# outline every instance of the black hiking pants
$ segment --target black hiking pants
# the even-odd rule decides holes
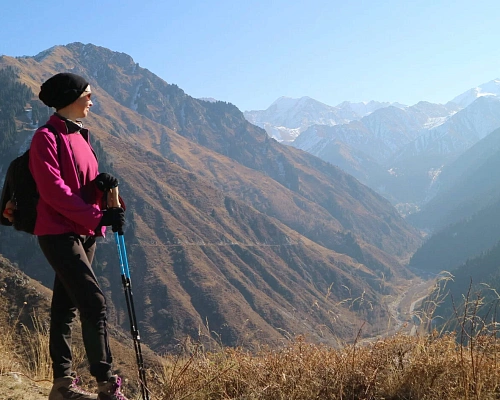
[[[90,372],[98,382],[107,380],[111,375],[111,365],[112,359],[107,334],[106,301],[91,266],[96,246],[95,237],[85,236],[74,234],[63,234],[59,235],[46,235],[38,237],[40,247],[56,274],[54,283],[51,310],[49,348],[53,366],[54,379],[72,374],[71,326],[76,316],[76,311],[79,311],[83,339],[87,357],[90,365]]]

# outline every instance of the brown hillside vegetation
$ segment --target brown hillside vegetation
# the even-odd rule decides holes
[[[415,336],[399,334],[363,345],[357,342],[350,344],[340,343],[338,348],[310,343],[302,337],[284,338],[274,349],[264,346],[252,353],[241,348],[228,348],[213,339],[203,342],[188,339],[182,340],[172,353],[154,362],[148,360],[148,380],[151,400],[260,399],[264,400],[287,399],[308,400],[312,399],[407,400],[434,400],[449,399],[492,400],[500,398],[500,375],[499,356],[500,348],[495,324],[472,330],[462,323],[462,335],[467,338],[467,345],[456,341],[455,335],[422,332]],[[0,259],[0,320],[2,327],[0,334],[0,400],[46,400],[51,384],[51,373],[48,363],[47,334],[44,319],[49,291],[25,275],[5,260]],[[130,351],[120,349],[119,341],[127,341],[115,331],[111,345],[126,362],[116,366],[127,379],[124,390],[130,399],[138,400],[133,360],[125,357]],[[75,343],[76,364],[80,373],[87,373],[80,340]],[[85,387],[91,390],[96,389],[91,377],[84,376]],[[29,306],[37,309],[36,319]]]
[[[375,335],[385,328],[388,318],[387,306],[381,301],[384,295],[397,294],[401,283],[411,275],[403,264],[421,242],[421,236],[404,221],[387,201],[339,169],[305,153],[282,145],[267,137],[264,131],[248,123],[234,106],[221,102],[211,103],[193,99],[176,86],[168,84],[133,62],[129,56],[91,45],[73,44],[49,49],[34,57],[0,57],[0,67],[13,66],[22,81],[37,94],[40,83],[56,72],[68,70],[89,77],[95,96],[92,116],[86,122],[106,153],[107,167],[121,179],[120,190],[127,204],[128,224],[125,234],[132,272],[136,305],[145,342],[158,351],[170,350],[185,334],[197,337],[200,330],[206,329],[225,344],[256,348],[262,344],[277,345],[285,337],[303,334],[315,341],[336,344],[338,340],[354,340],[360,325],[364,323],[363,335]],[[98,249],[95,266],[109,295],[112,322],[125,328],[128,322],[116,269],[116,247],[109,236]],[[26,254],[20,234],[2,229],[0,252],[17,263],[23,271],[50,286],[46,278],[48,268],[37,250]]]

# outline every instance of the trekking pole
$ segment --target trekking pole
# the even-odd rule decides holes
[[[146,374],[141,347],[140,337],[134,305],[131,281],[127,255],[124,238],[122,229],[119,231],[114,233],[119,255],[122,282],[126,300],[127,308],[129,316],[131,333],[132,335],[138,368],[140,388],[143,400],[149,400],[149,394],[146,383]],[[115,207],[121,207],[118,194],[118,187],[115,188],[110,190],[108,194],[108,206]]]

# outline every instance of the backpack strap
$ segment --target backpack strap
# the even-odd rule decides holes
[[[53,126],[49,124],[46,124],[42,127],[45,127],[51,131],[54,135],[56,139],[57,149],[58,158],[60,167],[60,171],[62,174],[61,161],[60,151],[61,145],[61,139],[59,133]],[[71,158],[73,162],[73,164],[77,173],[77,176],[81,186],[83,186],[82,180],[81,177],[81,173],[75,158],[73,148],[71,144],[71,141],[68,141],[71,151]],[[93,153],[97,160],[97,157],[95,153],[92,148]]]
[[[59,133],[56,129],[55,127],[50,124],[46,124],[41,127],[45,127],[51,132],[54,134],[56,141],[56,146],[59,165],[59,171],[62,177],[61,149],[61,138]],[[71,146],[71,143],[69,143],[72,152],[71,157],[74,165],[76,169],[79,181],[80,181],[80,174],[76,161],[74,157],[73,150]]]
[[[57,149],[57,153],[58,157],[59,165],[61,168],[61,150],[60,152],[61,146],[61,139],[58,131],[53,126],[49,124],[46,124],[41,127],[41,128],[45,127],[55,136]]]

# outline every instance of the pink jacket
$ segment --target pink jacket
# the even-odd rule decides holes
[[[106,228],[102,227],[101,232],[94,232],[103,215],[100,203],[102,192],[95,188],[95,198],[92,204],[87,204],[80,195],[81,184],[79,180],[67,134],[68,134],[66,123],[56,115],[52,115],[47,123],[52,126],[59,132],[60,142],[60,155],[57,154],[57,143],[53,133],[46,127],[39,128],[34,134],[30,148],[30,170],[36,183],[40,196],[37,206],[37,219],[34,231],[35,236],[68,233],[72,232],[83,235],[103,235]],[[88,135],[83,135],[87,141],[90,145]]]

